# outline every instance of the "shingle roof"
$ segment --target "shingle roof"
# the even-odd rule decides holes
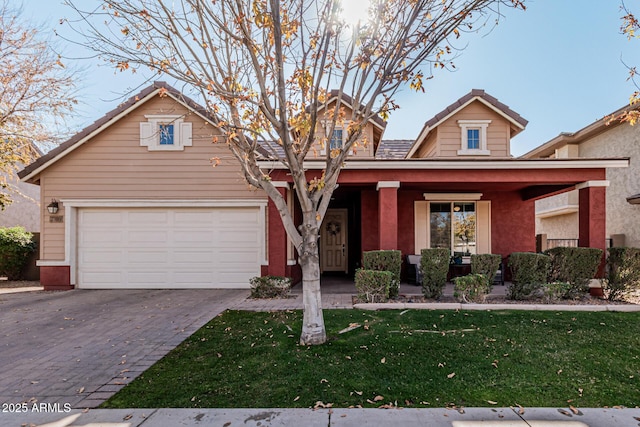
[[[488,94],[484,90],[478,89],[472,89],[470,92],[451,104],[426,122],[424,126],[425,128],[433,126],[449,115],[454,112],[474,98],[479,97],[503,113],[524,128],[528,124],[527,120],[523,118],[517,113],[511,109],[505,104],[501,102],[496,98]]]
[[[382,140],[379,145],[375,155],[376,159],[403,159],[414,142],[414,140]]]

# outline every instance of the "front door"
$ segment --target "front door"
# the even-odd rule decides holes
[[[348,252],[347,243],[347,209],[328,209],[323,222],[320,235],[321,249],[321,267],[323,272],[348,272],[348,267],[347,256]]]

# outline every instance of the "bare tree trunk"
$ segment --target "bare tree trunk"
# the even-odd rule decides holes
[[[303,249],[300,255],[300,260],[302,269],[303,285],[303,307],[304,305],[302,330],[300,341],[301,345],[315,345],[324,343],[326,340],[326,335],[322,307],[320,284],[320,272],[319,253],[317,241],[318,237],[317,228],[308,226],[303,224]]]

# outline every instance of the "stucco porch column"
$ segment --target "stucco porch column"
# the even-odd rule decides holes
[[[268,267],[262,269],[262,274],[277,276],[286,276],[287,270],[287,235],[278,210],[276,206],[270,198],[268,204],[268,239],[267,243],[268,247]],[[283,197],[287,200],[287,191],[290,185],[286,182],[273,182],[273,184],[278,190]]]
[[[398,189],[400,185],[400,181],[381,181],[377,183],[378,199],[379,242],[379,249],[384,250],[394,250],[398,248],[398,237],[397,233],[398,227],[397,196]]]
[[[606,188],[609,184],[609,181],[603,180],[598,181],[586,181],[575,186],[579,191],[579,236],[578,246],[596,248],[606,250]],[[604,270],[604,262],[605,258],[604,255],[596,277],[602,277]]]

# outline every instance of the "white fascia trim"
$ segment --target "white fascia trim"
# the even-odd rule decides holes
[[[21,179],[21,181],[26,182],[33,177],[38,174],[43,170],[67,155],[71,152],[78,148],[91,139],[105,130],[125,116],[129,114],[134,110],[153,98],[158,94],[159,89],[157,89],[144,98],[141,99],[135,103],[129,108],[112,118],[106,123],[83,138],[36,169],[26,176]]]
[[[379,181],[377,184],[376,189],[377,191],[381,189],[382,188],[399,188],[400,186],[400,181]]]
[[[575,189],[579,190],[582,189],[592,187],[608,187],[610,183],[610,181],[606,180],[595,180],[591,181],[586,181],[582,183],[575,185]]]
[[[381,160],[359,161],[345,161],[342,170],[409,170],[413,169],[436,170],[498,170],[521,169],[580,169],[625,168],[629,166],[629,160],[612,159],[548,160],[522,160],[518,159],[510,160],[482,161],[466,160],[429,160]],[[286,169],[285,165],[277,161],[257,161],[258,166],[262,169]],[[325,161],[305,161],[303,165],[305,170],[322,170],[327,166]]]
[[[423,193],[424,199],[430,201],[477,201],[481,199],[483,193]]]
[[[542,219],[556,216],[565,215],[578,212],[580,206],[571,204],[572,205],[565,205],[537,212],[536,212],[535,216]]]
[[[271,184],[276,188],[284,188],[288,189],[290,188],[290,184],[288,182],[284,181],[272,181]]]
[[[155,207],[168,208],[189,208],[240,207],[257,207],[266,206],[268,202],[267,199],[230,199],[208,200],[155,200],[133,199],[129,200],[119,199],[61,199],[60,201],[67,207],[108,207],[151,208]]]
[[[287,264],[288,266],[292,266],[297,265],[297,261],[295,259],[293,260],[287,260]]]

